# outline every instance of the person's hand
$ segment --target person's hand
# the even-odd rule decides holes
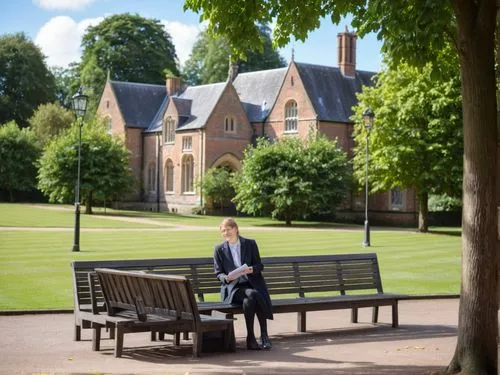
[[[245,270],[245,274],[248,274],[253,273],[253,267],[247,267],[249,268]]]
[[[227,283],[228,283],[234,280],[234,277],[229,277],[231,276],[226,275],[225,279]]]

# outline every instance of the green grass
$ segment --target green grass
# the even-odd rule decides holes
[[[212,256],[214,245],[221,241],[218,231],[219,217],[182,217],[178,215],[165,215],[137,213],[137,216],[165,221],[174,224],[205,226],[207,227],[178,230],[174,228],[141,226],[145,230],[139,232],[140,224],[93,218],[82,214],[82,219],[81,252],[70,252],[74,234],[68,229],[45,231],[11,230],[7,228],[0,228],[0,310],[63,308],[72,308],[72,288],[70,262],[76,260],[121,259]],[[285,229],[268,219],[242,218],[239,222],[242,235],[257,239],[262,256],[266,256],[376,252],[379,258],[385,292],[407,293],[412,295],[458,293],[460,277],[460,230],[456,228],[445,228],[426,234],[407,231],[374,228],[371,234],[371,248],[363,248],[361,244],[363,236],[362,227],[325,224],[302,224],[301,228]],[[41,226],[72,227],[74,213],[70,211],[58,211],[19,205],[0,204],[0,227],[11,220],[23,223],[14,226]],[[85,228],[97,228],[101,223],[104,231],[86,231]],[[22,218],[26,215],[35,215],[40,222],[31,217]],[[321,229],[311,231],[311,226]],[[105,225],[117,226],[116,230]],[[125,224],[136,227],[128,229]],[[257,227],[252,230],[246,226]]]

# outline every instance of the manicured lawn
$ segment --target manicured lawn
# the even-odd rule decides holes
[[[81,252],[70,252],[74,233],[66,230],[37,231],[0,229],[0,310],[63,308],[72,308],[72,288],[70,262],[74,260],[125,259],[212,256],[214,245],[221,240],[218,231],[219,217],[190,218],[173,215],[179,219],[174,224],[205,226],[207,228],[179,229],[167,227],[148,227],[141,224],[99,219],[87,222],[88,226],[82,225],[81,242]],[[242,235],[257,239],[262,256],[374,252],[378,254],[385,292],[407,293],[412,295],[458,293],[460,276],[460,233],[459,229],[447,228],[428,234],[419,234],[415,232],[374,228],[371,237],[372,246],[366,249],[361,246],[363,236],[362,227],[348,228],[342,225],[329,228],[318,224],[313,230],[310,223],[300,228],[273,227],[277,223],[267,219],[239,219]],[[72,226],[72,212],[36,209],[38,219],[55,226],[58,219],[62,222],[64,217],[71,222],[64,227]],[[0,209],[0,228],[8,219],[4,216],[7,211],[11,217],[21,217],[31,211],[22,206],[1,204]],[[97,227],[102,222],[103,231],[85,231],[85,228]],[[157,220],[157,215],[139,213],[145,217]],[[61,218],[54,219],[54,212],[63,213]],[[143,229],[125,228],[124,223]],[[104,225],[114,223],[116,230]],[[32,220],[28,217],[21,226]]]

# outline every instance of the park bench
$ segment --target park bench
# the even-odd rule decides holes
[[[358,323],[358,308],[373,307],[372,322],[378,323],[379,306],[390,306],[392,310],[392,327],[398,327],[398,301],[407,297],[405,295],[384,293],[376,253],[360,254],[326,255],[263,257],[264,275],[272,300],[274,313],[285,313],[294,312],[298,313],[297,328],[299,332],[306,332],[306,312],[313,311],[343,309],[351,309],[351,322]],[[180,258],[124,260],[72,261],[74,286],[75,340],[80,340],[81,328],[91,328],[95,318],[92,312],[92,304],[96,311],[104,309],[104,299],[97,281],[95,288],[96,293],[91,298],[89,276],[96,268],[108,268],[132,271],[186,276],[190,281],[192,289],[198,300],[199,313],[208,314],[215,310],[230,315],[242,313],[241,306],[219,302],[220,285],[214,274],[212,257],[203,258]]]
[[[208,332],[221,332],[223,339],[223,349],[230,351],[235,351],[233,319],[199,314],[197,304],[189,280],[183,276],[153,274],[97,268],[94,274],[90,274],[90,279],[97,276],[106,305],[107,312],[94,311],[94,329],[96,333],[95,338],[100,339],[100,328],[112,325],[115,329],[115,357],[122,356],[124,334],[136,332],[149,332],[156,331],[171,334],[178,334],[182,332],[191,332],[193,340],[193,357],[199,357],[201,353],[203,333]],[[95,284],[92,280],[91,293],[95,292]]]

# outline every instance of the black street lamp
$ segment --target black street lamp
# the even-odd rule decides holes
[[[363,115],[364,124],[366,131],[366,154],[365,177],[365,211],[364,234],[364,240],[362,244],[365,248],[370,246],[370,231],[368,217],[368,198],[369,194],[368,185],[368,176],[369,154],[369,139],[370,131],[372,130],[375,116],[372,110],[369,107],[364,110]]]
[[[81,153],[81,131],[83,124],[83,119],[85,115],[87,108],[88,96],[83,95],[81,87],[76,94],[72,98],[72,106],[74,110],[77,117],[78,129],[79,129],[78,142],[77,177],[75,195],[75,217],[74,240],[72,251],[76,252],[80,251],[80,175]]]

